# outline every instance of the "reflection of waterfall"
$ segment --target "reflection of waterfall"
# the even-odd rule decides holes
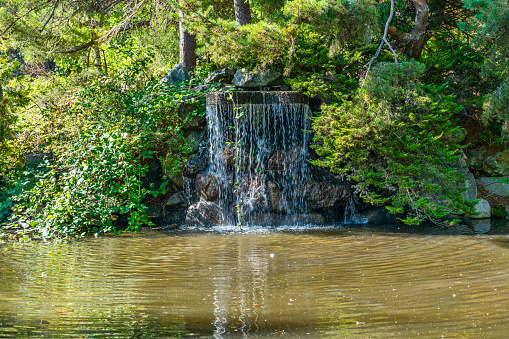
[[[224,213],[223,224],[237,224],[236,205],[239,200],[244,223],[257,224],[264,219],[277,219],[279,215],[305,213],[308,209],[304,196],[306,191],[306,184],[309,180],[307,161],[307,145],[310,135],[304,131],[310,130],[310,121],[311,111],[303,96],[294,92],[236,92],[232,93],[220,92],[208,96],[207,114],[209,137],[210,166],[208,171],[217,177],[221,183],[219,196],[217,200]]]
[[[214,280],[214,313],[215,319],[213,323],[215,327],[214,338],[223,338],[229,335],[228,330],[232,326],[236,331],[240,330],[243,335],[253,334],[261,331],[261,324],[266,321],[263,315],[270,311],[266,308],[265,299],[265,292],[268,283],[269,263],[269,254],[265,251],[255,247],[255,248],[244,249],[240,243],[236,255],[235,263],[228,261],[221,263],[220,273]],[[230,269],[235,266],[238,270]],[[263,313],[259,312],[263,309]]]

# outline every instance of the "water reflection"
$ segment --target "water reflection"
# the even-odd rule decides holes
[[[89,239],[67,243],[0,244],[0,337],[62,337],[75,338],[92,337],[139,338],[192,336],[222,338],[229,337],[270,337],[285,334],[294,337],[441,337],[506,337],[509,333],[509,239],[506,235],[474,236],[437,236],[388,233],[371,229],[346,229],[325,231],[226,233],[180,232],[142,236]]]

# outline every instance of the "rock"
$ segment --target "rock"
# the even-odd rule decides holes
[[[480,149],[473,149],[468,151],[466,161],[469,168],[476,171],[482,171],[483,164],[484,158],[484,154],[486,153],[486,149],[482,148],[478,148]]]
[[[234,77],[232,83],[239,87],[263,87],[268,86],[274,84],[278,80],[282,78],[282,70],[275,68],[263,70],[261,72],[255,73],[249,72],[245,69],[241,69],[236,72]]]
[[[223,68],[212,73],[204,80],[205,84],[220,83],[224,84],[228,84],[232,83],[234,77],[237,71],[236,69],[231,69]]]
[[[468,217],[474,219],[481,219],[490,218],[491,216],[491,209],[489,204],[487,200],[483,199],[480,199],[478,203],[474,206],[474,211],[478,214],[474,215],[465,215]]]
[[[283,85],[278,88],[282,91],[290,91],[293,89],[289,86],[287,85]]]
[[[170,206],[170,207],[178,205],[186,202],[184,192],[179,192],[175,193],[169,197],[166,203],[166,206]]]
[[[208,160],[207,157],[203,156],[198,156],[188,160],[185,164],[184,168],[186,176],[191,176],[197,173],[202,171],[206,168],[208,164]]]
[[[161,82],[166,82],[174,84],[175,83],[180,83],[185,81],[188,77],[187,71],[183,65],[179,63],[179,64],[175,65],[170,72],[170,73],[161,79]]]
[[[226,146],[223,150],[223,161],[229,168],[234,169],[237,165],[241,171],[246,171],[251,169],[256,170],[254,166],[258,164],[256,156],[251,155],[242,149],[229,146]]]
[[[216,199],[219,194],[221,188],[220,184],[220,180],[213,174],[210,173],[206,176],[199,174],[197,175],[195,184],[197,196],[205,199],[206,200],[212,200]]]
[[[313,182],[297,186],[294,194],[298,197],[303,197],[309,201],[312,209],[329,209],[334,207],[337,205],[346,205],[351,193],[350,189],[346,186],[333,183],[326,183]]]
[[[472,219],[474,220],[469,220],[465,222],[466,224],[472,228],[475,233],[479,234],[483,234],[488,233],[491,229],[491,220],[487,219]]]
[[[286,150],[280,150],[272,155],[268,162],[268,167],[270,170],[274,170],[282,172],[291,172],[300,167],[305,157],[305,150],[301,147],[296,147]]]
[[[149,165],[149,169],[145,177],[142,178],[142,183],[144,188],[148,190],[158,190],[164,181],[163,177],[164,175],[162,164],[159,159],[153,159]]]
[[[509,150],[504,150],[486,158],[484,160],[482,168],[485,173],[490,176],[509,176]]]
[[[179,118],[183,121],[182,130],[190,130],[203,129],[205,125],[205,117],[200,115],[196,112],[197,106],[193,103],[187,102],[183,102],[177,107],[177,111]]]
[[[223,214],[220,208],[217,204],[211,202],[205,201],[201,201],[197,203],[192,205],[188,208],[185,223],[188,226],[210,226],[219,225],[223,219]]]
[[[267,192],[269,197],[272,210],[277,213],[284,214],[288,213],[291,209],[291,205],[280,191],[278,185],[270,181],[267,186]]]
[[[264,193],[264,184],[262,180],[259,176],[255,176],[251,178],[243,178],[238,186],[238,190],[242,199],[241,206],[241,212],[243,216],[248,215],[253,212],[262,210],[266,209],[267,205],[267,198]]]
[[[189,131],[186,131],[183,136],[192,146],[192,149],[193,153],[197,153],[200,147],[200,144],[204,139],[206,132],[203,130],[193,130]]]
[[[475,179],[473,174],[469,170],[467,166],[467,157],[463,154],[458,160],[456,167],[459,173],[463,175],[465,182],[458,182],[458,188],[467,189],[460,194],[467,200],[472,201],[477,199],[477,187]]]
[[[208,84],[204,84],[206,85],[201,85],[191,88],[191,90],[190,91],[198,93],[203,93],[207,92],[210,88],[211,86]]]
[[[504,197],[509,197],[509,184],[507,183],[500,182],[500,180],[509,182],[509,177],[481,177],[476,180],[476,182],[483,186],[486,190],[492,194]]]
[[[28,154],[25,158],[24,162],[24,166],[36,166],[43,162],[43,161],[48,160],[48,161],[52,159],[52,153],[31,153],[33,154]]]
[[[156,220],[162,217],[162,213],[163,211],[162,206],[149,204],[146,213],[150,220]]]

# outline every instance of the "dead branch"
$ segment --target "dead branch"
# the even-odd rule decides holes
[[[389,29],[390,21],[391,23],[394,13],[394,0],[391,0],[391,9],[390,14],[385,26],[384,33],[384,34],[377,50],[374,56],[370,61],[368,64],[368,68],[366,74],[366,78],[374,61],[375,61],[379,54],[384,43],[387,44],[387,45],[393,54],[394,55],[395,63],[398,63],[396,52],[394,50],[387,40],[387,36]]]
[[[31,12],[40,7],[46,4],[50,3],[51,0],[47,0],[46,2],[43,2],[38,5],[33,7],[30,9],[24,14],[18,17],[14,20],[9,25],[1,34],[0,32],[0,36],[2,36],[18,21],[27,15]]]
[[[57,6],[59,2],[59,0],[56,0],[54,3],[51,14],[50,15],[42,27],[39,31],[40,33],[44,30],[46,26],[53,17]]]

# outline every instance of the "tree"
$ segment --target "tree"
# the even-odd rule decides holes
[[[252,21],[250,5],[246,0],[234,0],[235,15],[236,21],[238,24],[243,25],[250,24]]]
[[[180,49],[179,47],[180,55],[180,63],[189,71],[193,70],[196,66],[197,59],[196,54],[196,35],[192,34],[187,31],[185,21],[185,15],[182,10],[179,14],[180,21],[179,25],[180,35]]]

